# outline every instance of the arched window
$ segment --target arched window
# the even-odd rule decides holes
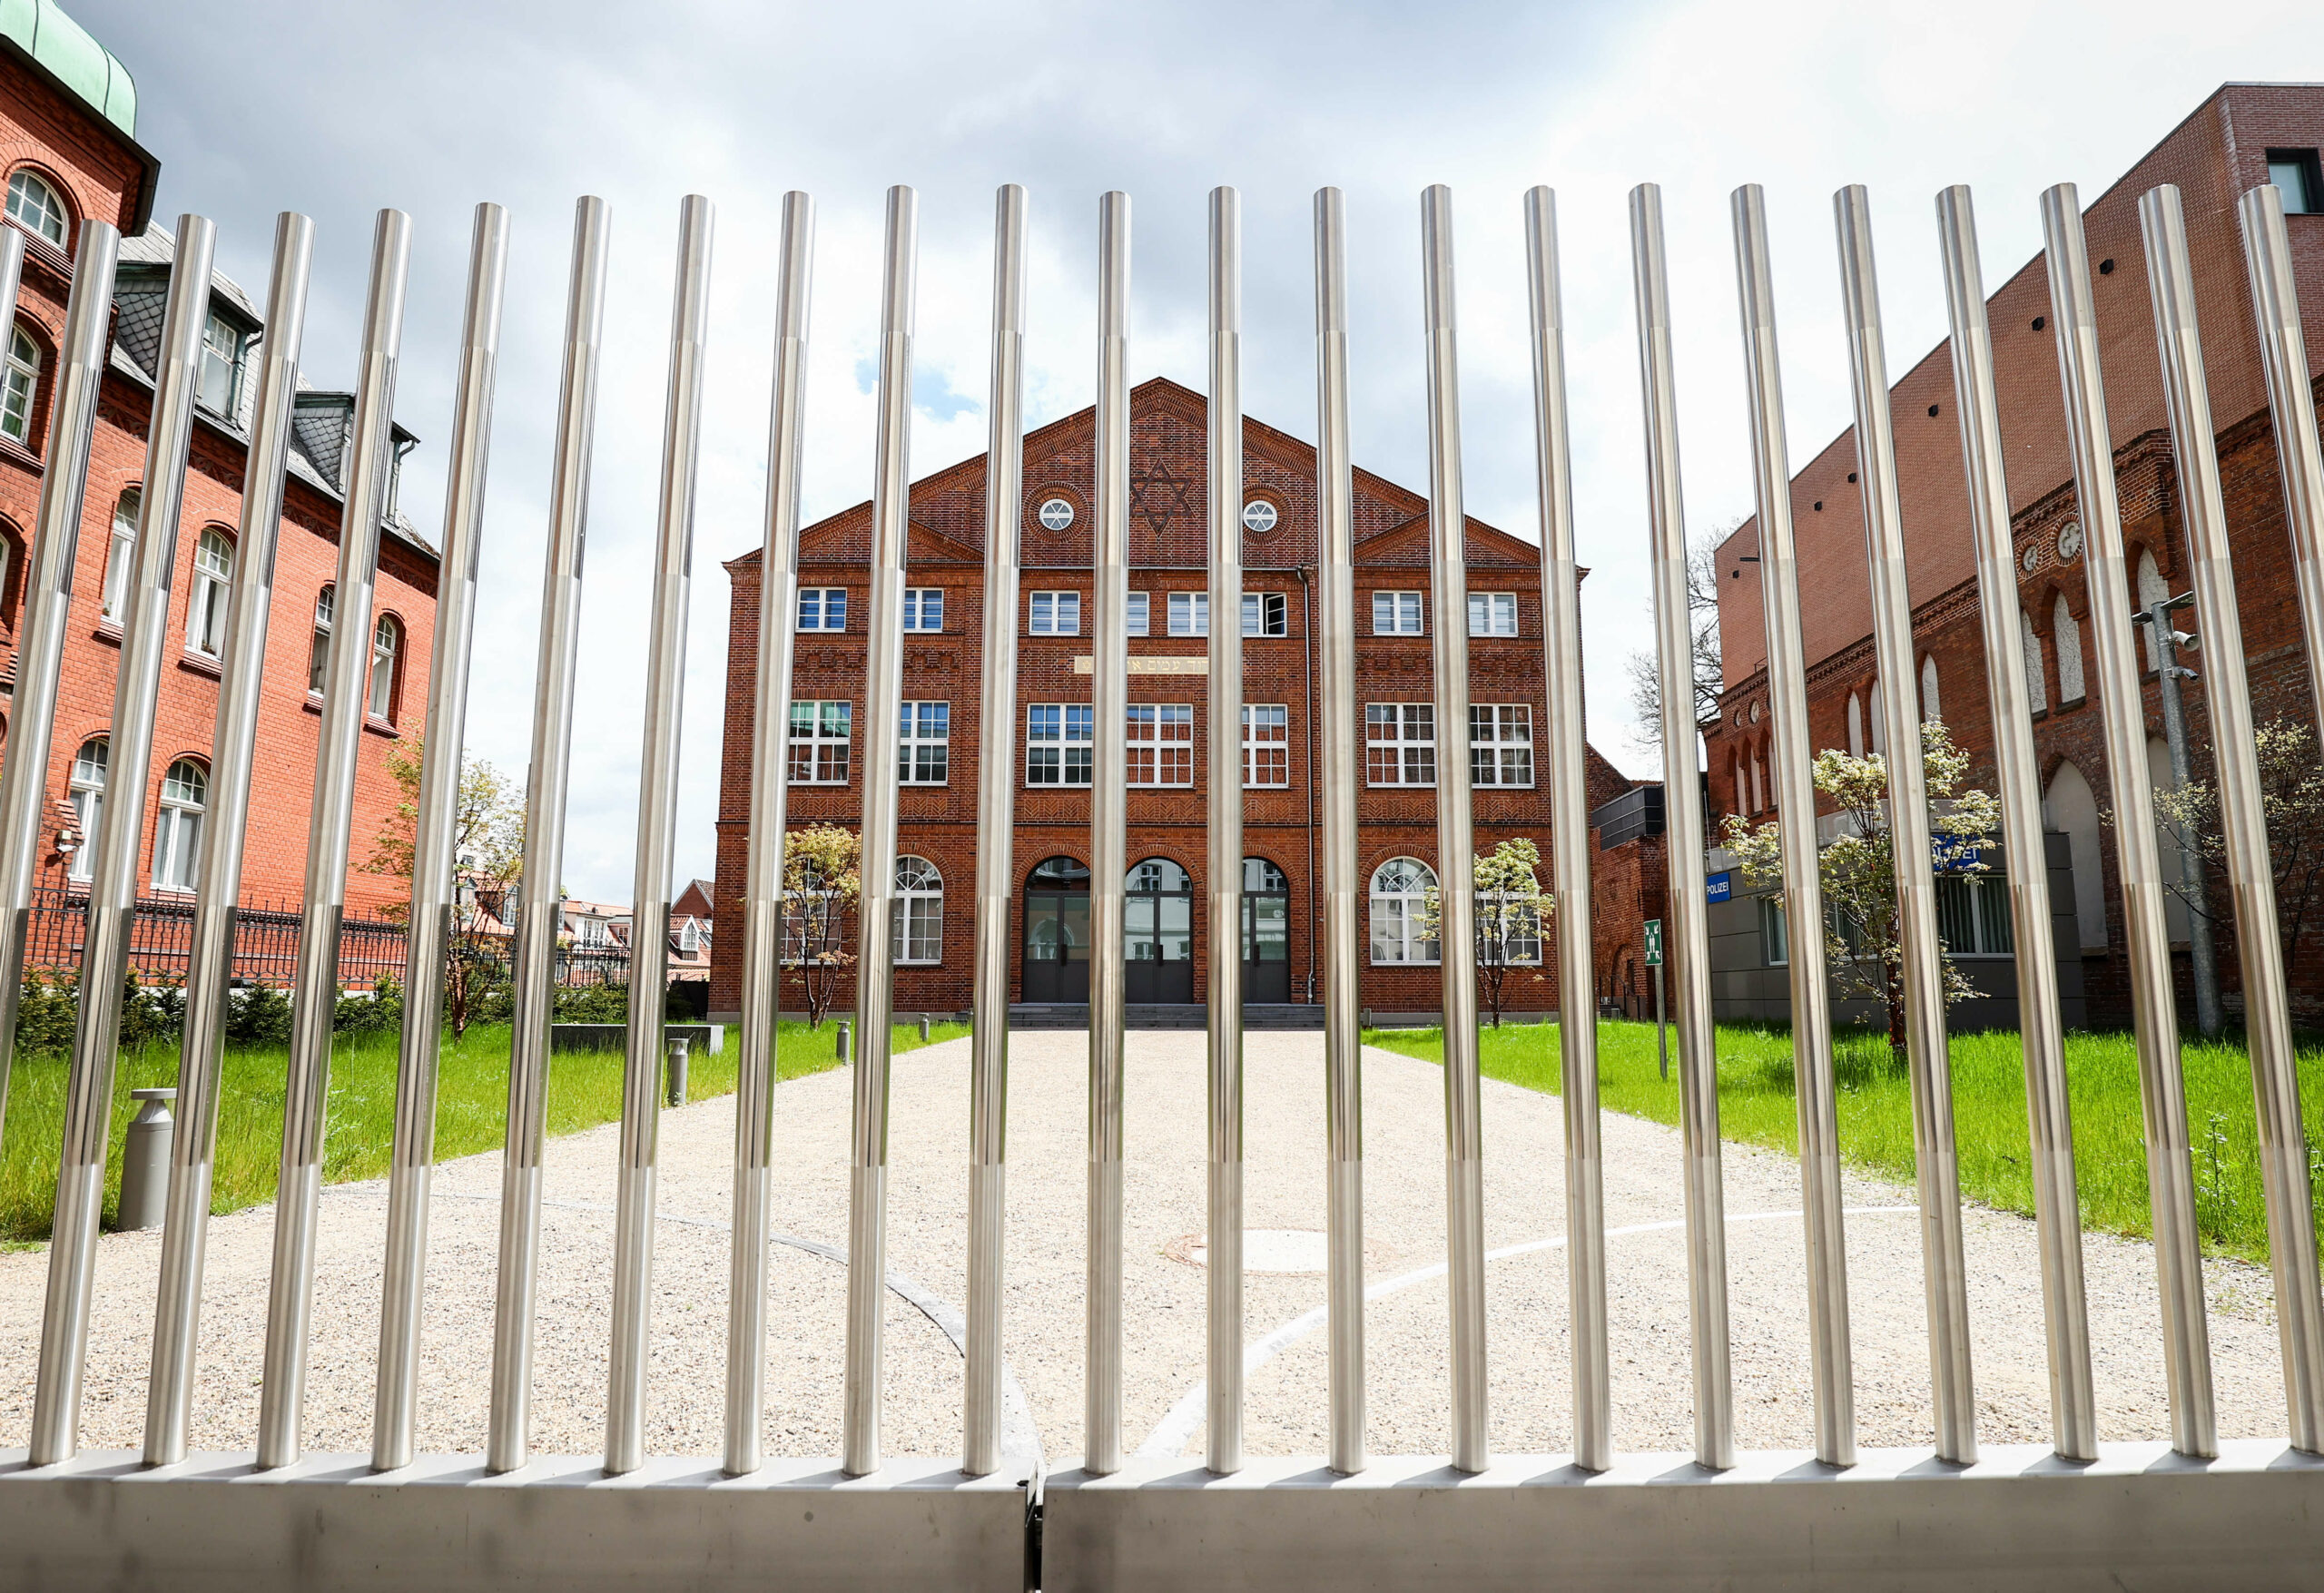
[[[1370,885],[1371,959],[1374,965],[1411,964],[1433,965],[1440,961],[1440,943],[1426,933],[1425,917],[1439,881],[1430,867],[1411,858],[1395,858],[1382,864],[1373,875]]]
[[[202,532],[196,549],[186,631],[187,649],[214,658],[222,654],[228,611],[228,597],[232,575],[234,546],[225,534],[212,527]]]
[[[2058,594],[2053,603],[2053,631],[2056,641],[2061,703],[2071,703],[2083,700],[2086,694],[2082,642],[2079,624],[2073,613],[2063,594]]]
[[[75,753],[69,778],[69,800],[74,810],[80,841],[69,859],[67,870],[69,879],[84,881],[92,879],[95,836],[102,819],[109,755],[109,741],[103,735],[89,737]]]
[[[1852,757],[1862,758],[1865,752],[1863,704],[1860,694],[1852,692],[1848,699],[1846,722],[1848,752]]]
[[[103,597],[102,618],[119,625],[124,620],[133,580],[137,522],[142,503],[142,488],[133,486],[123,490],[117,501],[113,519],[102,590]]]
[[[915,855],[899,856],[894,877],[895,899],[892,918],[892,953],[894,963],[931,965],[941,962],[941,937],[944,886],[940,872],[931,861]]]
[[[1758,751],[1755,747],[1751,754],[1750,764],[1752,811],[1756,813],[1765,811],[1767,805],[1763,778],[1763,765]]]
[[[191,759],[179,759],[171,764],[161,786],[153,867],[153,884],[156,890],[192,892],[198,883],[202,834],[207,798],[207,774],[202,766]]]
[[[1940,699],[1938,665],[1933,654],[1924,655],[1920,675],[1922,723],[1940,722],[1943,717]]]
[[[393,616],[382,615],[376,621],[367,690],[366,709],[369,716],[383,721],[389,721],[396,672],[399,654],[400,626]]]
[[[34,233],[59,248],[64,247],[70,222],[70,212],[57,190],[38,173],[26,167],[19,170],[11,176],[6,204],[7,213]]]
[[[2038,713],[2048,708],[2045,663],[2041,638],[2034,627],[2030,615],[2021,609],[2021,644],[2029,709]]]
[[[329,660],[329,647],[335,607],[335,586],[327,584],[320,589],[315,605],[310,655],[309,693],[313,695],[322,696],[327,683]]]
[[[2140,609],[2150,611],[2171,596],[2169,586],[2162,575],[2152,552],[2142,549],[2137,565],[2137,597]],[[2162,663],[2159,639],[2154,625],[2138,627],[2144,632],[2149,670],[2159,670]]]
[[[14,329],[5,365],[5,371],[0,371],[0,434],[30,447],[34,407],[41,368],[41,354],[37,343],[20,327]]]
[[[1871,750],[1874,755],[1885,754],[1886,736],[1885,703],[1876,679],[1868,690],[1871,724]]]

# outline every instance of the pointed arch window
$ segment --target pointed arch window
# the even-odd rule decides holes
[[[2056,641],[2061,703],[2072,703],[2083,700],[2086,695],[2083,647],[2079,622],[2073,615],[2064,595],[2061,593],[2054,599],[2053,629]]]
[[[2034,628],[2030,615],[2021,609],[2021,644],[2029,709],[2036,713],[2048,708],[2045,661],[2041,637]]]

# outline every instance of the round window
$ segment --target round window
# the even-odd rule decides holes
[[[1076,518],[1076,509],[1071,502],[1060,497],[1053,497],[1042,501],[1037,512],[1037,516],[1042,527],[1052,532],[1061,532],[1070,527]]]
[[[2082,553],[2084,540],[2083,528],[2077,520],[2068,520],[2058,533],[2057,545],[2058,556],[2063,562],[2073,563]]]
[[[1278,523],[1279,515],[1275,506],[1264,499],[1253,499],[1246,503],[1242,515],[1242,522],[1246,531],[1255,534],[1265,534],[1273,530]]]

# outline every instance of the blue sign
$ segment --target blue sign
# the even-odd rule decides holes
[[[1710,876],[1707,881],[1707,901],[1714,903],[1730,900],[1733,893],[1733,871],[1728,870]]]
[[[1981,848],[1976,841],[1939,836],[1932,836],[1933,866],[1937,872],[1968,872],[1977,870],[1982,861]]]

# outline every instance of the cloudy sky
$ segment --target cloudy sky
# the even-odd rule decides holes
[[[1639,773],[1620,666],[1646,625],[1644,492],[1625,194],[1641,180],[1663,185],[1670,243],[1688,514],[1701,536],[1747,512],[1750,487],[1726,196],[1747,181],[1768,188],[1794,459],[1802,461],[1846,424],[1848,399],[1829,195],[1850,182],[1872,190],[1893,369],[1903,371],[1943,330],[1931,196],[1954,182],[1974,185],[1992,282],[2037,251],[2039,191],[2072,180],[2093,197],[2224,80],[2323,78],[2324,22],[2311,5],[2059,6],[2026,0],[1894,8],[1859,4],[1480,5],[871,5],[412,0],[361,6],[252,0],[220,7],[75,0],[67,7],[126,63],[140,85],[140,137],[164,162],[157,217],[192,210],[219,222],[221,267],[262,295],[274,212],[302,210],[320,228],[304,363],[320,386],[350,379],[373,212],[397,206],[417,223],[398,418],[421,435],[402,502],[434,533],[472,206],[489,198],[514,212],[508,320],[495,429],[470,749],[516,773],[526,766],[566,257],[576,196],[603,195],[615,223],[566,884],[578,896],[629,899],[647,588],[678,202],[697,191],[718,205],[714,330],[688,685],[680,875],[712,872],[727,594],[722,562],[757,545],[768,404],[773,246],[783,191],[812,193],[819,213],[804,510],[811,519],[869,496],[878,255],[884,188],[916,186],[922,216],[914,476],[983,449],[993,188],[1016,181],[1032,195],[1028,422],[1039,425],[1092,399],[1096,199],[1111,187],[1134,196],[1133,374],[1203,384],[1205,192],[1232,183],[1245,201],[1247,412],[1305,438],[1315,434],[1309,203],[1320,184],[1345,190],[1351,234],[1354,442],[1360,464],[1424,488],[1418,193],[1433,182],[1455,191],[1466,479],[1471,512],[1530,539],[1538,527],[1519,219],[1522,190],[1547,182],[1561,198],[1579,537],[1585,563],[1592,741]]]

